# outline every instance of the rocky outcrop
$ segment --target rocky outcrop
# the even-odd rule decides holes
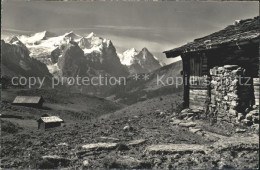
[[[118,57],[117,56],[116,50],[113,44],[110,40],[97,39],[97,37],[92,38],[93,43],[89,46],[94,50],[88,52],[91,52],[89,53],[85,53],[86,58],[89,64],[90,65],[94,68],[98,70],[103,70],[109,74],[109,75],[116,76],[127,76],[128,74],[127,68],[121,64],[121,63]]]
[[[130,74],[148,73],[153,71],[161,67],[161,64],[147,48],[143,48],[141,51],[137,51],[137,50],[133,48],[126,51],[122,54],[120,54],[118,55],[122,64],[126,65],[128,67]]]
[[[48,70],[45,64],[42,63],[34,59],[29,56],[29,51],[26,47],[22,42],[15,38],[14,38],[9,42],[11,43],[6,43],[5,41],[1,40],[1,45],[2,51],[1,49],[2,55],[2,76],[7,76],[9,77],[18,76],[30,77],[28,76],[41,77],[51,77],[51,75]]]
[[[87,75],[88,68],[87,63],[85,59],[83,51],[80,48],[75,42],[70,42],[66,47],[63,52],[61,57],[58,61],[58,66],[61,71],[61,74],[59,75],[66,77],[71,77],[82,76]]]

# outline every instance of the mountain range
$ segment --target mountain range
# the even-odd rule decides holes
[[[75,42],[79,48],[78,50],[83,52],[84,58],[85,67],[87,67],[98,72],[102,72],[112,76],[126,76],[130,74],[146,73],[157,69],[162,66],[156,58],[151,53],[147,48],[143,48],[140,52],[134,49],[127,50],[121,54],[117,52],[111,40],[100,37],[93,33],[93,32],[85,36],[78,35],[71,31],[62,35],[57,35],[53,33],[46,31],[41,32],[30,35],[19,35],[12,38],[13,39],[17,39],[21,42],[27,47],[30,52],[30,56],[38,60],[47,65],[49,71],[52,75],[57,76],[63,76],[64,71],[60,68],[58,64],[59,60],[62,56],[68,56],[68,53],[73,57],[76,55],[71,52],[67,52],[71,49],[71,42]],[[70,48],[66,48],[66,46],[70,46]],[[66,55],[62,54],[66,52]],[[77,56],[76,59],[80,58]]]
[[[127,50],[122,53],[117,52],[116,49],[111,40],[100,37],[93,33],[93,32],[85,36],[78,35],[73,32],[69,32],[62,35],[57,35],[47,31],[40,32],[30,35],[19,35],[10,37],[7,42],[1,40],[2,50],[2,75],[7,77],[20,76],[36,76],[41,77],[45,76],[58,78],[65,77],[74,77],[78,76],[83,77],[92,77],[102,75],[120,77],[118,76],[129,77],[128,80],[130,80],[134,74],[141,74],[150,73],[154,75],[162,70],[167,70],[162,72],[172,75],[171,71],[172,67],[163,66],[153,54],[145,47],[139,51],[133,48]],[[116,92],[114,87],[91,87],[86,88],[82,87],[74,87],[78,90],[96,94],[96,93],[110,95],[112,90]],[[141,87],[140,82],[134,82],[130,81],[133,87],[128,86],[123,89],[131,89],[133,88],[141,88]],[[141,82],[141,84],[146,84],[146,89],[152,88],[153,84],[151,80],[150,81]],[[176,67],[177,72],[181,71],[178,64]],[[152,76],[154,81],[156,79]]]

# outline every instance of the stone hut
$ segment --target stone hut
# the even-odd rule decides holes
[[[218,113],[219,118],[223,117],[232,119],[236,122],[240,114],[242,120],[250,110],[255,109],[259,106],[259,41],[260,37],[259,26],[259,16],[252,19],[240,20],[240,21],[228,26],[224,29],[204,37],[196,39],[192,42],[177,48],[169,50],[164,52],[167,58],[172,58],[181,56],[183,64],[184,104],[187,108],[196,109],[200,109],[205,111],[210,110],[211,112]]]

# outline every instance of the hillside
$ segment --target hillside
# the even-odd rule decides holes
[[[137,80],[135,79],[134,75],[128,78],[126,82],[126,85],[117,86],[113,89],[112,90],[112,94],[116,94],[108,98],[127,104],[131,104],[144,100],[158,96],[161,96],[178,92],[182,92],[182,87],[183,86],[179,85],[176,86],[176,81],[175,83],[176,77],[182,77],[180,73],[182,70],[182,61],[178,61],[178,62],[173,63],[160,68],[150,73],[146,74],[139,74],[139,79]],[[146,80],[145,75],[149,75],[147,79]]]
[[[55,169],[59,168],[78,169],[84,168],[89,169],[110,169],[114,168],[121,169],[137,169],[142,168],[153,169],[168,169],[185,168],[208,169],[212,168],[221,169],[226,167],[233,168],[242,167],[248,169],[252,169],[257,168],[258,156],[258,135],[247,134],[239,134],[235,133],[235,128],[228,124],[210,125],[209,121],[203,120],[180,120],[176,119],[176,114],[178,107],[171,108],[171,104],[181,102],[181,95],[174,94],[162,97],[158,97],[126,107],[113,113],[104,115],[96,119],[88,119],[71,124],[65,118],[65,125],[59,128],[50,129],[43,132],[36,129],[36,121],[31,122],[27,119],[23,120],[1,118],[2,129],[5,134],[1,139],[2,147],[1,154],[5,155],[1,160],[1,168],[34,169]],[[16,112],[23,108],[16,109]],[[187,125],[194,126],[189,128]],[[10,128],[6,128],[8,124]]]
[[[22,76],[27,78],[31,76],[43,78],[44,76],[46,79],[50,79],[52,76],[49,72],[45,64],[42,63],[37,60],[32,58],[29,56],[30,52],[27,48],[22,42],[17,39],[13,38],[9,43],[4,42],[6,41],[1,40],[1,53],[2,59],[1,72],[2,72],[1,76],[5,77],[5,78],[20,77]]]
[[[71,122],[78,121],[95,118],[101,115],[106,114],[113,112],[118,109],[124,107],[124,105],[106,100],[105,99],[89,95],[83,94],[73,91],[70,89],[60,87],[59,89],[11,89],[3,90],[1,96],[2,94],[1,114],[7,114],[21,116],[27,119],[38,119],[42,115],[46,113],[52,115],[58,115],[63,118],[67,122]],[[19,106],[15,106],[11,105],[11,103],[17,95],[23,96],[41,96],[44,98],[45,102],[42,109],[39,109]]]

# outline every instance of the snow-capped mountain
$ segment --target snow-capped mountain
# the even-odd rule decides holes
[[[83,36],[76,34],[72,31],[59,36],[56,35],[47,31],[37,33],[30,35],[22,35],[14,37],[19,40],[26,45],[30,52],[30,56],[46,64],[50,72],[55,75],[61,72],[61,68],[58,67],[58,62],[63,55],[65,48],[72,42],[77,43],[79,48],[83,51],[84,57],[88,66],[85,67],[92,67],[93,69],[105,71],[110,75],[119,76],[124,76],[128,74],[128,71],[126,67],[122,65],[117,55],[116,50],[111,41],[98,36],[92,32],[88,36]],[[76,67],[75,65],[70,67]]]
[[[2,76],[8,77],[10,78],[16,76],[30,77],[32,76],[39,77],[43,77],[50,78],[51,76],[46,66],[46,65],[35,59],[30,57],[29,54],[30,52],[22,42],[16,38],[14,38],[8,43],[3,40],[1,40],[1,51],[2,61],[1,65],[2,71]]]
[[[161,67],[162,67],[162,65],[158,60],[147,48],[144,48],[140,51],[138,51],[134,48],[130,48],[132,49],[127,50],[121,54],[118,54],[118,58],[119,57],[122,64],[127,66],[129,70],[130,74],[143,73],[147,73],[155,70]]]

